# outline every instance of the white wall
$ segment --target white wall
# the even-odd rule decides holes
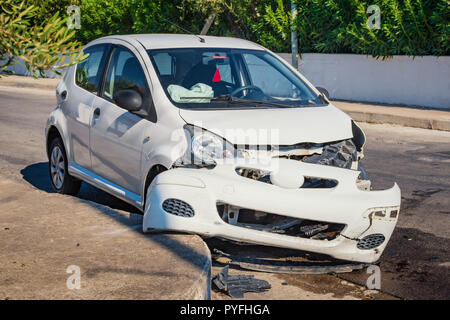
[[[26,69],[24,62],[20,59],[17,59],[16,63],[14,65],[10,66],[6,69],[14,72],[14,75],[31,76],[33,75]],[[55,73],[51,71],[45,71],[45,76],[48,78],[59,78],[60,76]],[[63,74],[65,69],[60,69],[59,71]]]
[[[324,87],[329,91],[331,98],[337,99],[407,105],[450,109],[450,56],[437,57],[431,56],[419,57],[395,56],[390,59],[382,60],[363,55],[347,54],[302,54],[302,58],[299,62],[299,70],[308,80],[316,86]],[[279,54],[290,63],[291,63],[291,54]]]

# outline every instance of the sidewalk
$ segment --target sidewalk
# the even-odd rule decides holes
[[[384,123],[395,124],[404,126],[438,130],[450,131],[450,111],[428,110],[404,107],[388,106],[383,106],[374,104],[351,102],[333,101],[334,105],[352,117],[355,121],[373,123]]]
[[[26,299],[134,299],[169,299],[208,299],[210,295],[210,285],[211,261],[209,249],[199,236],[176,234],[142,234],[142,215],[127,212],[75,197],[66,196],[39,190],[25,183],[2,177],[0,181],[0,300],[9,299],[17,300]],[[77,284],[68,277],[74,276],[75,268],[79,268],[80,289],[69,288],[70,284]],[[45,170],[39,170],[42,175],[46,174]]]
[[[42,78],[36,79],[32,77],[22,76],[5,76],[3,74],[0,80],[0,86],[26,87],[31,88],[44,89],[51,90],[55,90],[57,85],[61,79],[47,78]]]
[[[395,124],[404,126],[438,130],[450,131],[450,111],[429,110],[403,107],[377,105],[377,104],[340,101],[333,101],[334,105],[349,115],[357,122],[380,123],[384,123]],[[14,86],[47,89],[54,90],[60,79],[35,79],[31,77],[17,76],[10,76],[0,79],[0,85],[5,86]]]

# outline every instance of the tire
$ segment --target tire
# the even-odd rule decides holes
[[[69,175],[68,170],[68,165],[66,153],[62,139],[58,137],[53,140],[50,145],[49,152],[49,173],[51,184],[55,192],[62,194],[72,195],[76,195],[79,191],[81,186],[81,181]]]

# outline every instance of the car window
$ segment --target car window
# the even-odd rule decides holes
[[[247,69],[250,75],[252,84],[257,86],[264,90],[266,94],[279,98],[290,98],[300,96],[300,91],[288,78],[275,68],[270,68],[270,64],[254,54],[242,54],[247,65]],[[267,72],[268,68],[272,69],[270,73]]]
[[[202,108],[263,107],[303,107],[322,106],[327,105],[303,80],[277,57],[263,50],[255,50],[223,48],[175,48],[171,49],[165,49],[147,50],[164,90],[169,99],[177,106],[184,108]]]
[[[170,76],[174,75],[174,68],[175,60],[176,58],[171,56],[167,53],[163,52],[164,53],[158,53],[154,55],[154,59],[159,71],[162,76]]]
[[[146,77],[139,61],[131,51],[122,47],[117,47],[113,53],[107,74],[104,91],[103,95],[109,99],[113,99],[115,93],[121,90],[128,89],[133,89],[140,93],[143,98],[145,96],[147,85]]]
[[[77,65],[75,80],[76,84],[81,87],[92,93],[97,94],[99,86],[102,76],[102,72],[100,67],[104,61],[105,57],[105,53],[108,46],[106,45],[95,45],[97,46],[90,47],[84,50],[84,53],[89,54],[87,58]]]

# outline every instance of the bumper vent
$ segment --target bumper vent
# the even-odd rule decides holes
[[[194,211],[192,207],[187,203],[181,200],[177,199],[170,198],[165,200],[162,205],[163,210],[170,214],[183,217],[193,217],[194,215]]]
[[[385,240],[385,238],[383,234],[373,234],[365,237],[358,241],[357,246],[357,248],[363,250],[367,250],[375,248],[381,245]]]

